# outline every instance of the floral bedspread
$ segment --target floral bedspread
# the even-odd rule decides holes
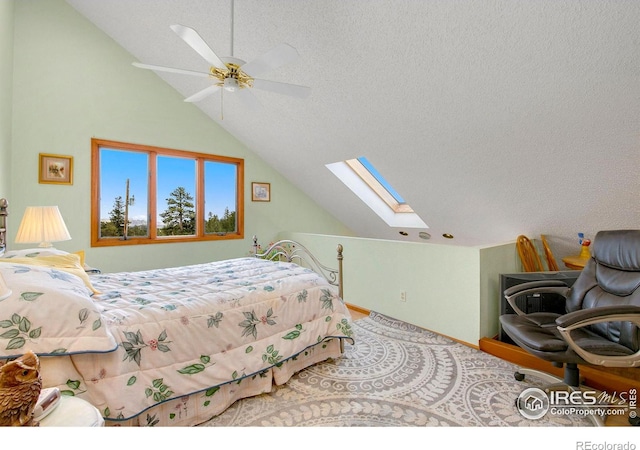
[[[78,354],[69,356],[78,378],[65,374],[59,386],[67,395],[80,395],[98,408],[106,418],[121,420],[129,419],[162,402],[230,383],[238,383],[247,377],[254,377],[317,344],[332,338],[352,338],[350,315],[335,287],[313,271],[290,263],[267,261],[255,258],[239,258],[219,262],[156,270],[95,275],[91,277],[92,285],[102,294],[91,297],[100,311],[102,322],[115,338],[119,348],[112,352],[101,354]]]

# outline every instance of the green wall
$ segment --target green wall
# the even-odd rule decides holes
[[[13,87],[11,100],[2,100],[0,115],[13,110],[13,128],[2,126],[0,136],[3,158],[11,157],[11,185],[9,227],[9,247],[24,248],[29,246],[12,244],[25,206],[59,205],[73,239],[55,244],[57,248],[70,251],[85,249],[89,263],[105,271],[124,271],[202,262],[246,255],[250,251],[252,235],[256,234],[264,241],[269,241],[280,231],[287,230],[350,235],[350,231],[209,118],[193,104],[185,103],[182,96],[153,73],[131,66],[136,59],[62,0],[33,0],[15,2],[13,49],[13,76],[0,72],[0,87]],[[158,244],[112,248],[90,248],[90,141],[91,137],[245,158],[245,240],[239,241]],[[72,186],[38,184],[38,156],[40,152],[74,156],[74,181]],[[273,201],[266,203],[250,202],[250,185],[252,181],[271,182]],[[11,47],[4,38],[7,32],[2,26],[1,62],[10,61]],[[0,21],[11,23],[11,8],[0,2]],[[10,151],[6,148],[7,134],[13,135]]]
[[[517,255],[514,243],[488,247],[460,247],[432,244],[399,242],[339,236],[284,232],[279,235],[279,239],[291,239],[301,243],[316,255],[325,265],[336,267],[336,248],[340,243],[344,248],[344,298],[346,302],[396,318],[474,345],[483,337],[492,337],[498,334],[499,294],[499,273],[519,272]],[[406,292],[406,302],[400,300],[400,292]]]
[[[493,337],[498,334],[499,328],[500,300],[503,294],[500,292],[499,277],[501,273],[514,273],[522,271],[520,260],[516,250],[515,242],[507,244],[485,247],[479,249],[480,264],[480,332],[479,337]]]
[[[12,87],[13,65],[13,18],[14,0],[1,0],[0,3],[0,198],[4,197],[9,198],[11,194],[10,186],[11,140],[11,133]]]

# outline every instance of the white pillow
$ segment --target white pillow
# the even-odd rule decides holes
[[[28,249],[6,251],[2,257],[5,258],[13,258],[34,257],[41,256],[64,255],[70,253],[65,251],[52,248],[30,248]]]
[[[52,248],[30,248],[28,249],[7,251],[3,254],[0,254],[0,259],[37,257],[48,256],[68,255],[70,252],[65,251]],[[94,267],[90,266],[85,263],[85,254],[83,250],[72,252],[80,257],[80,263],[85,271],[88,272],[93,273],[97,271]]]
[[[50,267],[11,263],[7,261],[0,264],[0,273],[11,292],[9,296],[0,301],[0,360],[19,356],[30,349],[39,355],[55,356],[81,353],[110,352],[118,349],[118,344],[108,328],[102,316],[102,307],[92,301],[82,280],[78,276]]]
[[[80,256],[77,254],[71,254],[67,253],[60,255],[52,255],[46,256],[34,255],[21,258],[15,257],[0,259],[0,264],[21,264],[47,267],[70,273],[82,279],[86,286],[93,294],[101,294],[93,286],[84,267],[80,265]]]

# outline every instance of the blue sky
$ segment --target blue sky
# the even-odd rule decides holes
[[[101,218],[108,218],[109,213],[113,208],[115,198],[121,196],[124,201],[126,194],[126,180],[129,179],[130,196],[135,196],[135,203],[129,209],[129,220],[147,220],[148,180],[148,159],[146,153],[113,150],[102,148],[100,161],[101,171]],[[210,211],[222,218],[225,208],[235,211],[236,183],[236,165],[208,161],[205,165],[205,219]],[[167,208],[165,200],[176,187],[183,187],[195,198],[196,190],[195,183],[196,165],[194,159],[160,156],[158,160],[157,176],[158,190],[157,198],[159,203],[157,208],[159,214]]]
[[[378,181],[395,199],[399,203],[401,204],[406,203],[402,197],[386,180],[377,170],[367,159],[366,157],[359,157],[358,160]]]

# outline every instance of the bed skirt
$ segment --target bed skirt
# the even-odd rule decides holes
[[[295,373],[319,362],[342,356],[340,339],[333,338],[306,349],[302,353],[264,371],[226,384],[166,401],[142,412],[137,416],[127,420],[121,420],[105,417],[105,426],[194,426],[199,425],[222,413],[237,400],[271,392],[273,386],[285,384]],[[46,387],[57,386],[63,391],[68,380],[57,379],[56,374],[68,374],[72,361],[68,358],[45,358],[41,359],[43,379],[48,381]],[[117,414],[113,410],[110,415]],[[79,397],[84,398],[80,392]]]

